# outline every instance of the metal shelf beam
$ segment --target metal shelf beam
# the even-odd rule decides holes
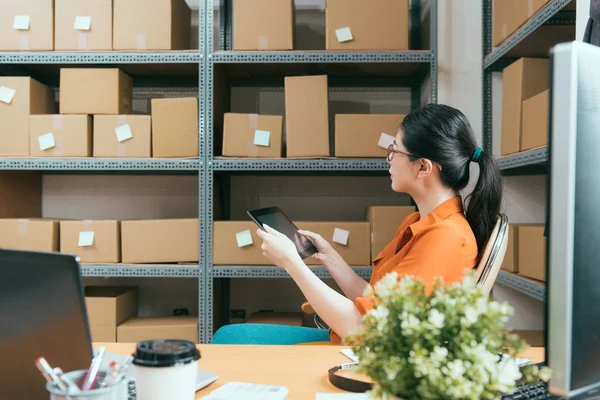
[[[483,66],[484,69],[488,69],[526,38],[541,26],[548,21],[572,0],[551,0],[543,9],[520,28],[496,48],[484,57]]]
[[[259,171],[263,172],[278,171],[388,171],[389,165],[385,159],[214,159],[212,162],[212,171]]]
[[[282,269],[278,267],[262,266],[228,266],[214,265],[209,274],[214,278],[290,278],[290,276]],[[321,266],[317,266],[313,267],[310,267],[317,277],[324,279],[331,278],[331,276],[327,270]],[[371,275],[372,267],[353,267],[355,272],[364,279],[369,279]]]
[[[0,52],[0,64],[150,64],[199,63],[202,59],[202,55],[199,51],[190,50],[188,51],[156,51],[152,52],[140,51],[124,52],[118,51],[100,52]]]
[[[543,147],[506,156],[501,157],[497,161],[501,170],[505,171],[506,170],[536,165],[546,164],[548,161],[548,146]]]
[[[201,270],[198,265],[139,265],[121,264],[123,265],[111,264],[106,265],[100,264],[82,264],[81,271],[84,277],[166,277],[175,278],[199,278],[201,274]]]
[[[230,51],[224,51],[220,52],[215,52],[209,55],[209,59],[216,63],[431,63],[434,59],[434,54],[430,51],[373,52],[337,51],[246,51],[242,52]]]
[[[101,170],[110,171],[119,170],[168,171],[198,171],[200,167],[200,163],[199,159],[168,159],[154,158],[144,159],[98,158],[0,158],[0,170],[53,170],[86,171],[96,171]]]
[[[503,271],[500,271],[496,282],[504,285],[541,301],[545,301],[546,293],[545,284],[536,282],[520,276]]]

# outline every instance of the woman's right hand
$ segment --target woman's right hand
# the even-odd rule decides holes
[[[302,230],[298,230],[298,233],[308,238],[313,244],[317,248],[318,252],[311,256],[316,260],[320,262],[324,262],[331,258],[336,252],[328,241],[318,234],[310,231]]]

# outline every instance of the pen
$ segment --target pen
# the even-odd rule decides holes
[[[91,390],[96,382],[101,364],[106,350],[104,347],[99,347],[96,356],[92,360],[90,367],[84,378],[82,385],[81,390],[86,391]]]
[[[53,370],[45,359],[42,357],[37,359],[35,363],[37,367],[47,381],[47,382],[56,384],[61,390],[66,391],[67,387],[64,382],[58,379]]]
[[[79,393],[80,391],[79,387],[62,371],[62,369],[57,367],[57,368],[52,369],[57,378],[65,384],[69,393]]]

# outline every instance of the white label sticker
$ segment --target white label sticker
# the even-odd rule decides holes
[[[16,91],[7,87],[1,86],[0,89],[0,101],[4,102],[5,103],[10,104],[12,101],[16,92]]]
[[[343,42],[352,41],[353,39],[352,33],[350,27],[345,27],[336,30],[336,35],[338,42],[342,43]]]
[[[125,125],[120,126],[115,129],[116,135],[119,142],[122,142],[129,139],[133,137],[129,124],[125,124]]]
[[[75,22],[74,25],[74,29],[79,30],[83,30],[87,31],[90,30],[91,24],[91,16],[76,16]]]
[[[270,131],[259,130],[255,130],[254,141],[255,145],[268,147],[270,144]]]
[[[395,142],[395,137],[382,132],[379,140],[378,145],[383,148],[386,149]]]
[[[81,247],[88,247],[93,245],[94,241],[94,231],[83,231],[79,233],[79,237],[78,246]]]
[[[40,148],[42,151],[53,148],[56,145],[54,137],[52,133],[48,133],[38,137],[39,144]]]
[[[348,244],[349,235],[350,231],[338,228],[337,228],[334,229],[333,237],[332,241],[343,245],[345,245],[344,246]]]
[[[247,230],[236,233],[236,239],[238,247],[244,247],[253,244],[253,241],[250,230]]]
[[[30,17],[27,15],[18,15],[14,17],[13,25],[13,29],[18,30],[29,30],[30,24]]]

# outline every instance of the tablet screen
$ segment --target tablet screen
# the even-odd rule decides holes
[[[295,245],[300,256],[304,259],[309,257],[317,252],[317,250],[313,244],[304,236],[297,233],[298,229],[288,217],[277,207],[270,207],[261,209],[248,211],[248,214],[260,228],[264,224],[265,224],[280,232],[289,238]]]

